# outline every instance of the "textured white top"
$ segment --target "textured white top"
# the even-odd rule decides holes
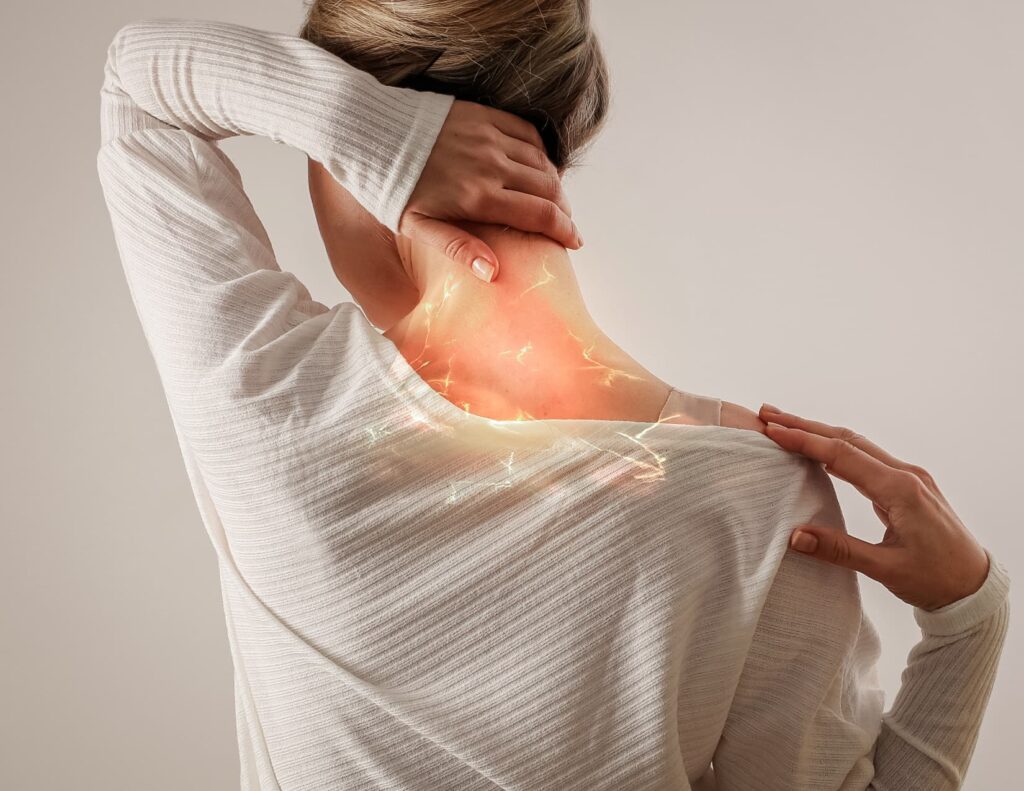
[[[300,38],[221,22],[153,18],[123,26],[109,48],[102,91],[102,138],[98,170],[130,292],[159,373],[199,508],[219,558],[225,613],[236,674],[237,720],[243,789],[597,790],[604,789],[950,789],[958,787],[972,754],[1007,629],[1009,579],[997,561],[980,591],[937,612],[913,611],[923,637],[910,654],[897,699],[885,715],[875,670],[880,648],[876,631],[862,610],[857,574],[786,550],[789,531],[800,522],[845,526],[831,480],[820,464],[784,450],[759,432],[720,426],[712,399],[689,401],[712,409],[693,425],[590,420],[494,421],[462,411],[428,386],[353,304],[322,305],[276,261],[270,241],[218,139],[255,133],[301,149],[324,167],[393,230],[449,108],[450,97],[387,87]]]

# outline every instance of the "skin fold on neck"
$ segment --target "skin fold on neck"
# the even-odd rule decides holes
[[[566,249],[546,237],[492,225],[461,224],[491,246],[501,263],[499,275],[488,284],[437,251],[399,236],[396,241],[403,266],[416,286],[420,297],[412,309],[384,332],[414,369],[438,393],[467,412],[497,420],[567,419],[630,420],[656,423],[671,388],[640,365],[603,333],[587,311]]]

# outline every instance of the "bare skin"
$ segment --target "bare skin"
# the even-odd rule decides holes
[[[375,325],[388,337],[425,381],[459,408],[493,419],[583,418],[656,422],[671,387],[637,362],[597,326],[583,302],[567,250],[582,244],[556,171],[547,160],[535,128],[512,115],[456,101],[402,219],[398,237],[378,222],[318,163],[309,159],[308,181],[314,212],[335,274]],[[750,409],[723,401],[721,425],[764,432],[764,422]],[[470,263],[480,255],[495,263],[496,275],[488,282],[474,273]]]
[[[656,422],[671,386],[641,365],[599,328],[585,307],[566,247],[548,237],[496,225],[459,222],[458,226],[473,233],[501,259],[501,276],[487,283],[435,248],[402,235],[396,236],[381,225],[316,162],[309,161],[310,194],[331,263],[338,278],[360,304],[370,321],[380,328],[427,383],[458,407],[492,419],[565,418],[612,419]],[[723,401],[721,425],[764,432],[764,424],[755,411]]]
[[[309,188],[319,227],[336,274],[375,325],[383,329],[413,368],[441,395],[474,414],[498,419],[563,418],[655,421],[671,389],[606,336],[589,316],[566,251],[583,245],[559,181],[534,127],[505,112],[455,101],[402,215],[397,238],[364,209],[316,162],[309,162]],[[896,458],[857,433],[762,406],[760,413],[723,401],[721,425],[761,432],[785,449],[815,459],[869,497],[887,532],[877,545],[859,540],[842,530],[802,524],[791,535],[791,548],[872,576],[905,602],[933,611],[978,591],[989,573],[986,552],[957,517],[926,470]]]
[[[422,296],[412,310],[384,333],[428,383],[453,403],[473,413],[497,419],[562,418],[613,419],[656,422],[671,386],[641,365],[601,330],[586,308],[566,249],[546,237],[491,225],[462,224],[489,245],[503,261],[501,278],[491,283],[482,282],[433,249],[399,237],[397,247],[403,267]],[[731,404],[722,418],[745,428],[762,428],[763,424],[754,412]]]
[[[565,247],[544,236],[464,223],[503,259],[502,277],[490,283],[475,279],[465,267],[404,236],[394,237],[315,164],[310,167],[311,193],[335,272],[355,296],[365,295],[364,310],[426,380],[453,403],[468,402],[474,414],[508,417],[513,410],[539,417],[615,418],[653,423],[668,393],[668,385],[650,373],[601,332],[585,308]],[[887,530],[877,545],[857,539],[845,531],[818,525],[794,525],[790,545],[796,550],[799,536],[813,536],[815,543],[803,551],[826,562],[848,567],[878,581],[903,601],[932,611],[976,592],[988,575],[988,560],[982,547],[952,510],[932,477],[920,466],[899,460],[856,432],[762,406],[758,413],[732,402],[723,402],[721,425],[761,432],[785,449],[824,463],[826,471],[849,482],[868,498]],[[321,219],[320,215],[336,208],[337,214]]]
[[[584,306],[566,249],[543,236],[481,225],[469,228],[495,251],[502,261],[502,278],[487,284],[432,249],[400,238],[397,250],[421,297],[413,309],[385,333],[424,379],[449,400],[470,412],[495,419],[574,418],[656,420],[670,387],[640,365],[601,331]]]

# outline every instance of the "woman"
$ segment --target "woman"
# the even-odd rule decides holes
[[[224,23],[174,19],[138,21],[119,30],[107,52],[98,168],[131,294],[159,371],[199,507],[218,555],[235,677],[242,786],[247,789],[941,789],[958,787],[971,757],[1006,631],[1008,575],[962,526],[926,472],[892,457],[858,435],[763,407],[760,415],[661,383],[598,330],[582,303],[565,250],[580,243],[551,167],[563,170],[599,126],[606,100],[603,64],[582,3],[555,0],[313,3],[300,37]],[[307,153],[313,203],[332,265],[361,305],[321,305],[278,261],[219,138],[258,133]],[[922,633],[886,716],[876,674],[878,635],[862,609],[856,571],[871,575],[912,606]],[[871,498],[888,532],[878,546],[849,537],[827,469]],[[810,557],[787,550],[801,535],[816,538]]]

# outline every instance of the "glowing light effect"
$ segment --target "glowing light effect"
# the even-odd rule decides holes
[[[590,370],[601,371],[603,375],[599,383],[604,386],[611,387],[617,378],[631,379],[641,381],[642,377],[630,373],[624,370],[614,368],[596,360],[591,356],[596,345],[596,339],[589,343],[570,332],[569,334],[583,347],[581,351],[582,357],[591,365],[580,366],[580,370]]]
[[[543,273],[542,277],[518,295],[516,299],[519,300],[527,293],[532,290],[543,286],[554,281],[556,279],[552,273],[547,270],[546,262],[542,262],[542,267]]]
[[[447,363],[447,370],[444,376],[440,378],[433,378],[424,380],[430,383],[441,383],[444,388],[437,391],[447,397],[449,394],[449,388],[452,382],[452,361],[456,355],[454,351],[449,357]],[[465,403],[468,407],[468,402],[464,402]]]
[[[447,503],[452,504],[462,501],[471,493],[482,490],[497,490],[510,488],[517,482],[513,465],[515,451],[511,451],[507,461],[499,462],[504,468],[507,474],[500,481],[490,482],[475,480],[458,480],[449,482],[449,488],[450,492],[446,499]]]
[[[516,362],[525,365],[523,358],[526,354],[529,351],[533,348],[532,341],[527,341],[526,345],[517,350],[512,349],[499,352],[499,356],[515,355]]]
[[[570,441],[584,444],[624,461],[635,468],[632,478],[638,481],[658,481],[664,479],[666,457],[658,452],[644,436],[656,426],[682,416],[678,414],[670,414],[634,433],[620,429],[614,434],[627,440],[637,451],[632,453],[599,446],[581,436],[571,436]],[[452,339],[431,347],[431,334],[436,319],[460,285],[455,282],[454,274],[448,274],[437,302],[424,302],[425,328],[422,347],[417,355],[408,361],[414,370],[419,371],[436,359],[437,348],[454,343]],[[589,341],[568,332],[579,345],[579,352],[582,363],[576,369],[595,372],[599,386],[611,388],[621,379],[642,381],[643,377],[601,362],[594,356],[599,336]],[[457,480],[447,482],[451,491],[447,499],[450,504],[460,502],[473,492],[508,488],[516,483],[515,451],[501,462],[505,475],[496,481],[487,481],[486,474],[475,480]],[[411,406],[403,426],[374,425],[364,428],[372,444],[411,426],[424,431],[454,431],[452,425],[440,425]],[[453,384],[453,361],[457,353],[453,351],[448,355],[445,373],[441,376],[424,380],[442,395],[448,398]],[[527,366],[528,360],[537,355],[532,339],[527,339],[523,345],[497,353],[518,365]],[[520,300],[532,291],[553,284],[557,279],[543,262],[541,275],[514,299]],[[532,415],[519,407],[514,418],[502,420],[476,416],[494,425],[538,420]],[[612,480],[620,477],[622,473],[607,466],[593,473],[595,480]],[[460,401],[461,408],[468,414],[473,415],[470,401]]]
[[[454,274],[448,273],[443,286],[440,302],[436,304],[428,301],[423,303],[424,311],[426,315],[423,345],[418,355],[408,362],[417,371],[429,364],[430,360],[420,362],[430,345],[430,335],[434,317],[441,310],[452,295],[458,289],[460,284],[454,284]],[[419,368],[415,367],[419,362]]]

